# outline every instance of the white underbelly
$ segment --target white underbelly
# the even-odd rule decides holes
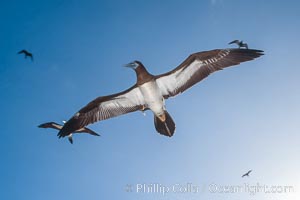
[[[140,89],[142,94],[143,94],[146,104],[147,107],[153,111],[155,115],[160,115],[164,113],[164,100],[162,95],[155,81],[151,81],[151,82],[144,83],[143,85],[139,86]]]

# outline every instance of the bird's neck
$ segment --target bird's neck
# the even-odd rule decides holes
[[[151,81],[154,77],[153,75],[148,72],[144,66],[140,65],[141,66],[138,66],[135,70],[137,77],[137,85],[141,85],[145,83],[146,82]]]

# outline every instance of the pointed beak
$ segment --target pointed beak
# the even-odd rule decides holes
[[[129,63],[122,66],[125,67],[126,67],[134,69],[135,65],[133,63]]]

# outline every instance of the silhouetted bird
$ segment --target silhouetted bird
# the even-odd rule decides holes
[[[249,175],[252,171],[253,170],[249,170],[248,172],[243,175],[242,174],[242,178],[246,176],[250,177],[249,176]]]
[[[234,43],[238,45],[240,47],[238,48],[246,47],[244,48],[248,49],[248,47],[247,43],[243,43],[243,41],[235,40],[227,44],[233,44]]]
[[[24,54],[25,55],[25,59],[28,57],[30,57],[33,62],[33,57],[32,53],[31,53],[26,50],[22,50],[17,53],[19,54]]]
[[[40,128],[51,128],[55,129],[60,130],[62,129],[63,125],[58,124],[54,122],[47,122],[49,123],[45,123],[38,126]],[[72,132],[75,133],[86,133],[96,136],[100,136],[100,135],[88,128],[84,127],[79,129],[78,129]],[[73,143],[72,134],[71,132],[68,136],[67,134],[69,140],[72,145]],[[64,123],[66,122],[64,121],[63,121]]]
[[[137,78],[137,83],[130,88],[122,92],[107,96],[102,96],[95,99],[77,112],[63,127],[58,134],[59,137],[64,137],[77,130],[92,123],[136,111],[142,111],[150,109],[154,114],[154,122],[156,130],[161,134],[170,137],[174,134],[175,128],[175,123],[167,111],[165,105],[165,100],[183,92],[205,78],[210,74],[214,72],[230,66],[237,65],[243,62],[252,60],[263,55],[263,51],[250,49],[215,49],[217,50],[206,51],[192,54],[181,64],[178,67],[167,73],[155,76],[149,73],[141,62],[135,61],[128,64],[125,66],[135,70]],[[187,107],[189,107],[187,102]]]

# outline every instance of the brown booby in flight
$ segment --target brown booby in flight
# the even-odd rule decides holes
[[[234,43],[238,45],[240,47],[238,48],[246,47],[244,48],[248,49],[248,47],[247,43],[242,42],[244,41],[235,40],[227,44],[233,44]]]
[[[137,78],[137,83],[130,88],[122,92],[106,96],[100,96],[89,103],[77,112],[64,126],[58,133],[59,138],[64,137],[75,131],[92,123],[136,111],[142,111],[150,109],[154,114],[154,122],[157,132],[163,135],[171,137],[174,133],[175,129],[175,123],[167,111],[165,105],[165,100],[183,92],[205,78],[210,74],[214,72],[230,66],[237,65],[243,62],[252,60],[263,55],[263,51],[251,49],[217,49],[215,50],[200,52],[192,54],[182,63],[177,67],[169,72],[156,76],[149,73],[141,62],[135,61],[126,65],[126,66],[135,70]]]
[[[25,59],[28,57],[32,58],[31,59],[31,61],[33,61],[33,57],[32,53],[31,53],[24,49],[24,50],[19,51],[18,54],[24,54],[25,55]]]
[[[242,174],[242,178],[246,176],[250,177],[249,176],[249,175],[252,171],[253,170],[249,170],[248,172],[243,175]]]
[[[96,136],[100,136],[100,135],[90,129],[86,127],[81,127],[83,128],[80,128],[67,135],[70,143],[73,144],[72,134],[75,133],[86,133]],[[41,124],[37,127],[42,128],[51,128],[55,129],[60,130],[62,129],[63,125],[58,124],[54,122],[48,122],[46,123]],[[65,121],[62,122],[65,123]]]

